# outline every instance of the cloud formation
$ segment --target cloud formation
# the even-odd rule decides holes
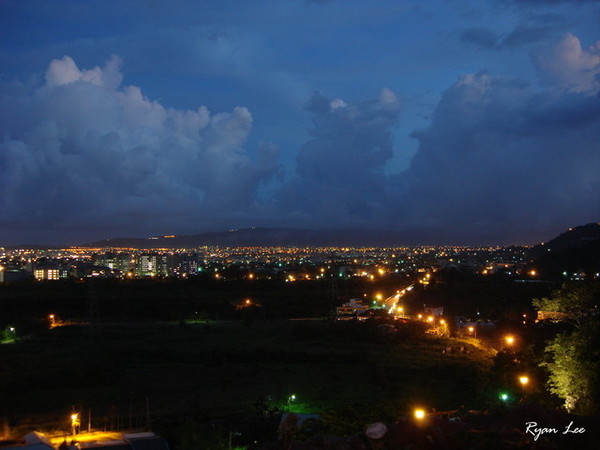
[[[543,82],[556,87],[572,92],[594,95],[600,90],[600,41],[593,44],[587,50],[583,49],[579,40],[576,36],[567,33],[557,44],[536,53],[534,61]]]
[[[347,226],[377,226],[385,222],[387,204],[391,194],[384,168],[393,155],[392,132],[398,121],[400,110],[400,103],[395,94],[388,89],[383,89],[378,98],[361,102],[351,103],[338,99],[332,99],[320,94],[314,94],[308,106],[313,118],[313,126],[310,132],[312,138],[301,146],[297,158],[296,174],[285,184],[279,195],[279,205],[288,215],[301,223],[335,228],[343,224]]]
[[[0,227],[12,230],[34,227],[61,230],[63,235],[81,228],[95,231],[95,235],[116,230],[120,233],[154,232],[184,227],[190,231],[209,226],[227,226],[231,220],[257,214],[257,193],[260,186],[268,182],[279,171],[278,149],[270,144],[260,145],[253,160],[244,147],[252,126],[252,114],[244,107],[237,107],[228,113],[211,114],[203,105],[195,110],[175,110],[146,98],[137,86],[121,86],[121,61],[115,56],[103,66],[87,70],[78,68],[71,57],[50,62],[43,85],[31,89],[22,85],[3,88],[0,104],[0,208],[3,212]]]
[[[114,56],[104,66],[82,70],[70,56],[50,62],[43,82],[33,86],[14,82],[0,86],[0,228],[6,239],[23,242],[31,229],[44,241],[73,241],[126,234],[185,233],[250,225],[325,228],[369,227],[411,231],[422,242],[491,243],[530,243],[574,225],[598,220],[600,213],[600,43],[584,47],[576,36],[568,34],[553,44],[536,50],[531,58],[540,83],[500,77],[488,72],[465,74],[443,92],[427,127],[412,134],[419,146],[408,170],[390,175],[390,163],[403,149],[394,146],[394,135],[399,129],[401,102],[393,91],[384,88],[376,98],[356,102],[315,93],[305,107],[312,120],[308,139],[299,145],[293,169],[283,173],[277,144],[264,143],[249,151],[247,141],[255,120],[246,107],[234,107],[230,112],[211,114],[204,105],[192,110],[169,108],[146,97],[137,86],[122,86],[121,60]]]
[[[566,36],[559,43],[539,53],[535,60],[540,76],[548,85],[546,90],[540,91],[520,82],[494,77],[485,73],[466,75],[444,93],[429,128],[414,134],[420,145],[410,169],[401,177],[409,203],[410,223],[450,231],[449,235],[462,236],[462,240],[485,241],[494,236],[521,236],[521,240],[533,239],[541,234],[549,236],[571,225],[596,221],[600,215],[600,171],[600,105],[598,79],[597,44],[584,51],[575,36]]]

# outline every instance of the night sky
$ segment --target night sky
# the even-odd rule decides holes
[[[520,0],[429,0],[425,1],[279,0],[244,1],[126,0],[1,0],[0,5],[0,244],[39,243],[75,243],[111,237],[194,233],[255,226],[323,229],[354,228],[418,231],[423,243],[524,244],[547,240],[570,226],[600,221],[600,1]]]

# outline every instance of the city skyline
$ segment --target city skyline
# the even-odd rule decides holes
[[[302,1],[224,2],[96,1],[22,2],[7,0],[0,5],[0,244],[74,244],[109,238],[196,233],[248,227],[395,230],[400,234],[418,230],[423,244],[445,241],[458,244],[533,244],[555,236],[570,227],[600,220],[600,4],[595,1],[530,1],[380,2]]]

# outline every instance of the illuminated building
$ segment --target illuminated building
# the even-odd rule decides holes
[[[64,267],[56,266],[39,266],[34,269],[34,275],[35,279],[40,281],[47,280],[57,280],[68,277],[68,269]]]
[[[135,256],[135,274],[138,276],[169,276],[173,274],[174,270],[174,256],[170,254],[148,253],[144,253]]]

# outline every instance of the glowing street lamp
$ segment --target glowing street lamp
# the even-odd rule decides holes
[[[292,394],[288,396],[287,402],[288,409],[288,411],[290,407],[291,409],[292,402],[293,404],[296,400],[296,395],[294,394]]]
[[[515,340],[514,336],[510,335],[508,335],[505,337],[505,341],[508,346],[512,346],[514,344]]]
[[[519,377],[519,381],[522,387],[522,397],[526,396],[525,395],[525,387],[529,382],[529,377],[524,375]]]
[[[425,418],[426,414],[424,410],[419,408],[418,408],[414,410],[414,418],[419,421],[423,420]]]
[[[76,435],[77,430],[80,425],[79,413],[72,413],[70,417],[71,421],[72,433],[74,435]]]
[[[477,336],[477,330],[475,326],[469,326],[468,329],[469,334],[472,334],[476,340]]]

